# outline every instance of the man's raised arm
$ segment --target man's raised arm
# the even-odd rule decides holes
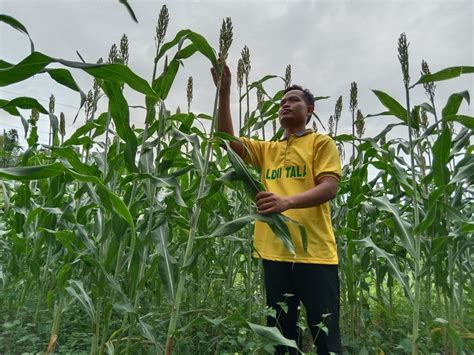
[[[230,70],[228,66],[224,65],[221,81],[221,85],[219,94],[218,115],[217,127],[217,131],[226,133],[230,135],[234,136],[233,126],[230,109],[230,98],[231,76]],[[230,142],[231,147],[239,156],[243,157],[244,149],[243,145],[239,140]],[[218,79],[214,70],[211,69],[212,76],[215,84],[216,84]]]

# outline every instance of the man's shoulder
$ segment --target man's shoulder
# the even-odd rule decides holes
[[[316,144],[320,144],[321,143],[334,141],[332,137],[327,134],[318,132],[312,132],[307,135],[307,136],[311,138]]]

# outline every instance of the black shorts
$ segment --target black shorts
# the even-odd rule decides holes
[[[341,353],[341,345],[339,323],[339,300],[340,296],[338,270],[338,265],[295,263],[263,260],[267,305],[276,310],[276,317],[267,317],[267,326],[277,326],[286,338],[295,340],[301,348],[301,339],[297,325],[298,314],[297,310],[301,300],[306,310],[308,323],[318,354]],[[296,354],[295,349],[278,346],[275,351],[280,354],[287,352]],[[284,301],[287,305],[287,311],[283,310],[280,305]]]

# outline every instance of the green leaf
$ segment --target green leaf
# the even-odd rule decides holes
[[[48,112],[36,99],[28,97],[18,97],[16,98],[3,104],[0,104],[0,108],[4,109],[6,112],[10,108],[33,109],[35,109],[44,114],[48,114]]]
[[[276,345],[282,345],[293,348],[298,349],[298,347],[295,341],[285,338],[278,329],[277,327],[271,327],[263,326],[256,324],[248,322],[248,325],[253,332],[260,337],[271,344]]]
[[[295,252],[292,237],[290,231],[286,222],[290,222],[297,223],[282,214],[272,214],[268,215],[254,214],[255,219],[267,223],[272,230],[276,237],[280,239],[291,254],[295,255]],[[306,244],[305,239],[306,234],[302,234],[303,242],[303,246],[307,245]]]
[[[406,275],[401,272],[396,261],[398,259],[392,254],[387,252],[380,248],[374,243],[370,237],[365,238],[360,240],[353,240],[354,244],[360,245],[365,248],[371,248],[376,253],[377,257],[380,257],[386,260],[389,270],[392,276],[404,287],[406,295],[409,297],[409,301],[413,303],[413,296],[410,289]]]
[[[393,115],[401,120],[405,123],[407,123],[407,112],[405,108],[397,101],[389,95],[381,91],[377,90],[372,90],[379,100],[389,111],[381,114],[386,115]]]
[[[414,242],[411,228],[409,223],[402,218],[398,209],[395,205],[391,204],[387,197],[374,197],[371,199],[374,204],[379,210],[388,212],[392,217],[401,240],[403,245],[410,255],[414,256],[416,255],[414,246]]]
[[[168,223],[164,222],[151,233],[156,244],[156,248],[161,257],[159,260],[158,269],[161,281],[162,281],[170,301],[173,302],[175,297],[176,282],[178,273],[178,267],[176,259],[169,253],[168,245],[170,237],[169,236],[170,232]]]
[[[4,14],[0,14],[0,22],[3,22],[11,26],[20,32],[21,32],[27,35],[29,39],[31,48],[31,52],[34,52],[34,44],[25,26],[19,22],[19,21],[12,17]]]
[[[52,164],[40,166],[17,167],[11,168],[0,168],[0,177],[8,180],[12,180],[27,181],[34,180],[45,179],[59,175],[64,173],[64,166],[60,163],[52,163]]]
[[[136,16],[132,8],[128,2],[127,0],[119,0],[119,2],[123,4],[126,8],[133,20],[137,23],[138,23],[137,17]]]
[[[127,102],[123,94],[122,88],[119,84],[107,81],[104,81],[103,89],[109,99],[109,107],[118,135],[125,141],[125,161],[128,171],[131,172],[138,171],[135,165],[135,161],[138,143],[137,137],[130,127],[129,114],[129,110]]]
[[[470,154],[472,155],[467,155],[460,161],[456,165],[453,176],[450,183],[458,183],[464,181],[474,185],[474,155]]]
[[[19,63],[10,67],[0,69],[0,87],[7,86],[24,80],[38,73],[54,60],[53,59],[41,53],[37,52],[33,52]]]
[[[438,186],[445,185],[449,182],[450,174],[449,170],[448,165],[450,158],[452,137],[450,128],[446,126],[434,144],[432,149],[433,153],[433,168],[432,166],[434,182]]]
[[[236,233],[238,231],[249,223],[255,220],[255,214],[251,214],[235,219],[223,224],[219,224],[217,228],[211,233],[211,237],[221,237]]]
[[[212,65],[217,71],[217,74],[219,74],[220,70],[217,58],[214,50],[209,44],[205,37],[195,32],[191,31],[188,35],[189,40],[193,43],[198,51],[206,57],[208,58]]]
[[[46,69],[45,71],[49,74],[51,78],[60,84],[80,93],[81,100],[80,107],[82,107],[85,102],[86,96],[84,92],[80,88],[74,79],[69,71],[65,69]]]
[[[159,98],[158,96],[149,85],[146,80],[140,77],[133,72],[125,65],[116,63],[112,64],[105,63],[103,64],[92,64],[52,58],[41,53],[37,52],[33,52],[18,64],[0,69],[0,87],[10,85],[24,80],[42,71],[48,65],[52,63],[59,63],[68,67],[80,69],[95,77],[117,83],[125,83],[133,89],[148,96]],[[54,72],[55,79],[59,79],[62,84],[68,86],[74,86],[69,77],[65,77],[64,73],[59,74]]]
[[[468,91],[463,91],[463,92],[451,94],[446,104],[442,111],[442,116],[443,118],[447,116],[455,115],[458,111],[463,99],[465,99],[469,105],[470,101],[470,97]]]
[[[229,160],[237,175],[244,184],[246,191],[250,198],[254,200],[257,193],[261,191],[265,191],[264,186],[258,181],[253,178],[247,169],[244,162],[237,153],[236,154],[227,141],[226,143],[227,151]]]
[[[94,306],[92,301],[90,297],[86,292],[83,285],[82,281],[73,280],[69,280],[69,285],[66,289],[69,294],[73,297],[80,302],[86,312],[89,316],[93,325],[96,320],[96,315]]]
[[[149,85],[147,81],[137,75],[125,65],[117,63],[109,64],[93,64],[76,62],[60,59],[53,60],[66,66],[83,70],[94,77],[117,83],[124,83],[126,84],[136,91],[149,96],[159,98],[158,96]]]
[[[442,118],[445,121],[453,121],[461,123],[463,125],[468,128],[472,130],[474,130],[474,117],[470,116],[460,115],[448,115]]]
[[[10,101],[2,99],[0,99],[0,108],[11,114],[11,115],[21,117],[21,115],[17,108],[13,106],[7,106],[7,105]]]
[[[178,68],[179,70],[180,61],[174,58],[169,64],[164,73],[153,82],[153,88],[158,94],[162,99],[166,99],[167,95],[168,95],[175,78],[177,74]]]
[[[413,87],[419,84],[439,81],[448,80],[459,76],[465,74],[474,73],[474,66],[458,66],[454,67],[447,68],[431,74],[426,75],[422,75],[418,81],[411,87]]]
[[[90,175],[97,176],[101,175],[97,168],[93,165],[89,165],[82,163],[78,154],[72,147],[52,147],[52,153],[57,156],[65,159],[71,166],[75,170],[81,174],[86,175]]]

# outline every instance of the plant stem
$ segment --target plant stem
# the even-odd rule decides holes
[[[187,272],[186,265],[192,254],[194,239],[196,235],[199,218],[201,210],[203,195],[205,191],[207,174],[211,155],[213,135],[218,113],[217,107],[220,88],[220,79],[217,85],[214,103],[213,118],[211,125],[209,141],[207,141],[204,166],[199,186],[195,206],[194,204],[189,233],[185,253],[183,259],[182,267],[179,274],[179,280],[172,309],[171,312],[166,344],[165,353],[166,355],[170,355],[172,353],[173,339],[179,314],[182,295],[183,295]]]
[[[413,234],[415,244],[414,277],[415,289],[412,324],[412,353],[416,355],[418,352],[418,338],[419,324],[420,302],[420,278],[421,262],[420,258],[421,240],[421,235]],[[405,83],[406,108],[407,112],[408,133],[410,152],[410,159],[412,183],[414,222],[414,227],[419,226],[418,192],[417,187],[414,152],[414,147],[412,138],[413,134],[410,106],[410,101],[408,83]]]

